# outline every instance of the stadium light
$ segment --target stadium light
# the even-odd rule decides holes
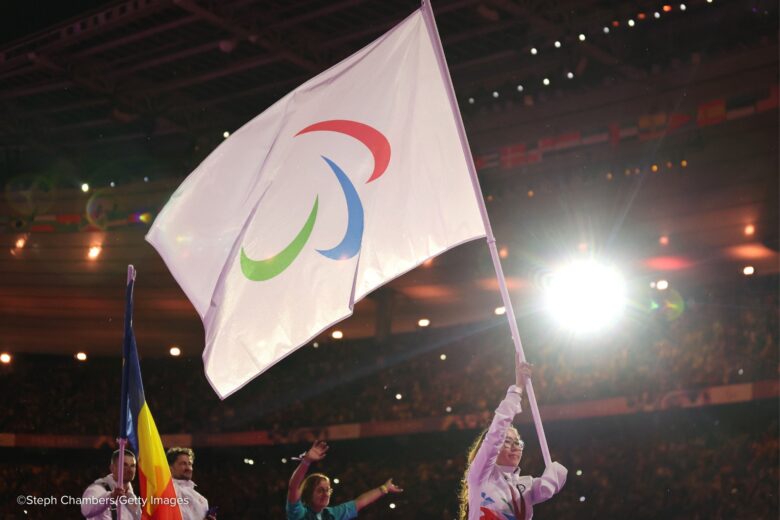
[[[614,322],[621,315],[625,302],[625,288],[622,275],[614,268],[591,260],[574,262],[560,269],[551,276],[546,288],[546,308],[557,320],[561,325],[573,331],[585,333],[594,332]]]
[[[88,251],[87,255],[88,259],[93,261],[97,259],[100,255],[102,251],[102,246],[100,245],[92,245],[88,250]]]

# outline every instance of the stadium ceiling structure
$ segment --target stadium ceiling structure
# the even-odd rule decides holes
[[[622,2],[603,0],[439,0],[432,4],[499,243],[504,245],[510,286],[519,299],[532,290],[545,265],[561,251],[606,252],[635,266],[634,278],[644,281],[677,276],[682,283],[740,279],[743,265],[754,264],[759,275],[777,273],[777,105],[778,5],[769,1]],[[227,136],[292,89],[363,47],[409,15],[420,4],[414,1],[346,0],[252,1],[248,0],[132,0],[94,3],[95,8],[0,46],[0,174],[4,187],[0,299],[1,349],[25,352],[119,352],[125,265],[135,263],[139,270],[136,323],[141,350],[158,355],[175,343],[194,355],[202,347],[202,328],[194,311],[143,236],[148,223],[180,181]],[[422,316],[436,326],[486,319],[500,303],[482,243],[462,247],[390,284],[356,307],[356,314],[341,327],[347,338],[414,330]],[[512,162],[512,153],[548,138],[576,134],[578,148],[560,145],[543,160]],[[693,114],[689,131],[640,139],[658,123],[647,117],[662,113],[665,129],[677,113]],[[629,114],[639,120],[636,141],[628,142],[628,126],[609,126]],[[604,129],[607,142],[585,149],[586,134],[597,136]],[[708,116],[711,99],[723,99],[723,115]],[[112,226],[118,219],[137,226]],[[94,259],[86,251],[100,244]]]

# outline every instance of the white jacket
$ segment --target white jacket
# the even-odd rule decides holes
[[[203,520],[206,516],[209,507],[207,499],[195,490],[195,484],[192,480],[176,479],[174,477],[173,482],[177,497],[179,502],[183,520]]]
[[[110,507],[111,503],[110,494],[116,487],[116,481],[111,473],[105,477],[98,479],[89,486],[83,493],[81,507],[81,512],[84,517],[91,520],[111,520],[112,518]],[[141,516],[141,507],[139,499],[134,493],[132,488],[132,484],[128,484],[128,494],[122,499],[118,501],[122,510],[122,520],[140,520]],[[110,490],[106,491],[106,485]]]
[[[541,478],[519,475],[519,468],[497,465],[496,460],[514,416],[521,412],[521,396],[514,385],[509,387],[506,397],[497,408],[492,422],[468,470],[467,479],[469,491],[469,520],[530,520],[533,515],[533,505],[547,500],[560,491],[565,483],[567,474],[567,469],[555,461],[545,469]],[[519,510],[521,493],[525,506],[525,519],[517,519],[513,505],[513,500]]]

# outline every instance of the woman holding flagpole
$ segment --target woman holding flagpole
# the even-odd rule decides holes
[[[331,493],[330,480],[325,474],[316,473],[306,476],[311,463],[321,461],[330,447],[323,441],[315,441],[312,446],[301,458],[300,463],[292,475],[289,484],[286,512],[288,520],[347,520],[357,517],[357,512],[382,497],[390,493],[400,493],[404,490],[396,486],[389,478],[385,483],[378,487],[365,492],[353,500],[331,507],[329,506]]]
[[[533,505],[547,500],[560,491],[566,481],[567,469],[555,461],[546,467],[540,479],[520,474],[519,464],[522,457],[524,444],[512,422],[515,416],[521,412],[522,386],[530,374],[530,365],[518,359],[516,364],[517,384],[509,387],[506,396],[499,405],[489,428],[480,435],[471,447],[460,494],[460,520],[527,520],[533,517]]]

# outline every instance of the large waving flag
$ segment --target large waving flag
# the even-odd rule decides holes
[[[147,499],[142,511],[142,520],[182,520],[182,515],[177,501],[169,466],[158,430],[145,399],[137,348],[132,325],[134,274],[128,281],[126,296],[126,306],[123,357],[123,368],[120,425],[121,436],[129,440],[137,455],[137,459],[141,498]]]
[[[183,182],[160,213],[146,238],[158,251],[200,315],[206,330],[204,365],[210,384],[224,398],[333,324],[351,315],[354,304],[378,287],[448,249],[486,234],[454,112],[447,93],[449,79],[434,54],[438,37],[419,9],[378,40],[302,85],[230,136]]]

